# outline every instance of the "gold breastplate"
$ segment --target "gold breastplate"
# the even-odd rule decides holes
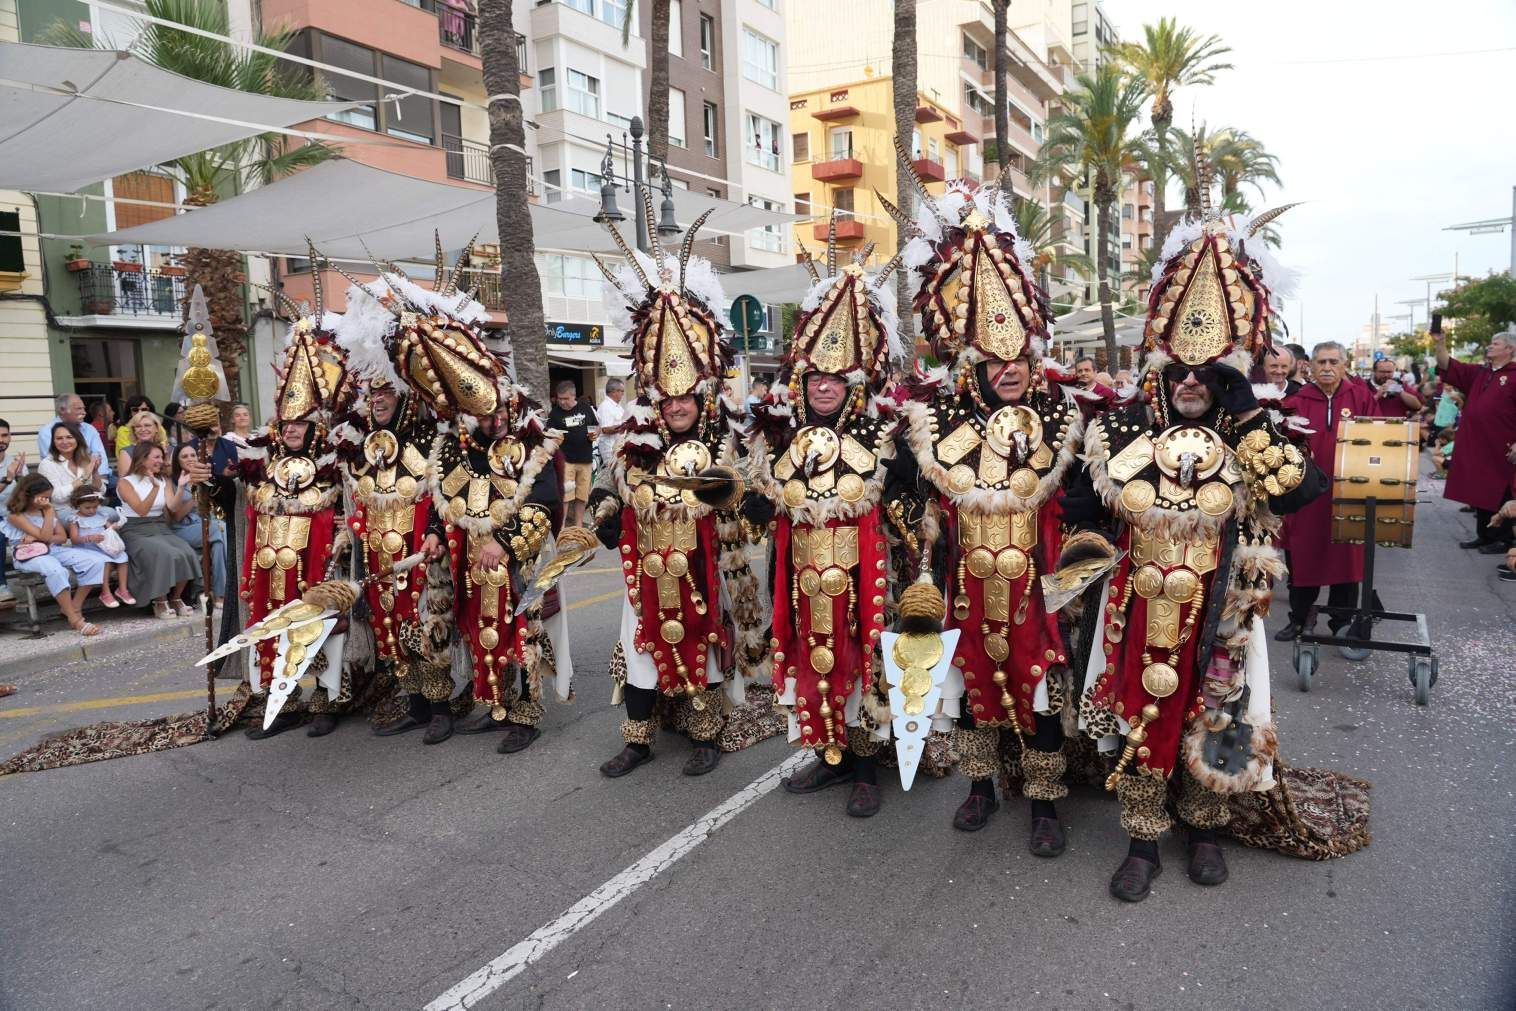
[[[1209,516],[1222,517],[1234,507],[1235,497],[1231,485],[1243,479],[1235,455],[1216,432],[1202,426],[1178,424],[1155,436],[1144,434],[1137,437],[1112,458],[1107,467],[1112,480],[1123,483],[1120,499],[1122,506],[1135,516],[1155,506],[1180,512],[1196,509]]]
[[[524,445],[514,437],[508,435],[496,440],[487,451],[487,468],[481,473],[473,467],[465,450],[455,442],[444,448],[441,468],[445,474],[439,485],[446,502],[443,512],[445,522],[456,522],[464,518],[488,521],[497,525],[507,522],[513,512],[512,500],[519,490],[520,481],[528,456]]]
[[[966,509],[958,509],[958,539],[963,566],[969,574],[983,581],[985,616],[992,621],[1010,622],[1010,584],[1027,572],[1032,563],[1031,553],[1038,543],[1037,513],[1033,511],[992,514]],[[968,601],[955,602],[955,611],[962,611],[959,620],[967,617]]]
[[[690,560],[697,547],[696,519],[685,518],[662,520],[639,524],[637,530],[637,544],[642,574],[655,580],[660,609],[680,609],[679,583],[685,579],[694,580],[690,573]]]
[[[878,462],[876,453],[866,447],[851,434],[839,434],[832,429],[821,426],[807,426],[797,433],[787,449],[776,457],[772,468],[775,478],[784,482],[781,496],[786,507],[795,508],[808,500],[815,501],[836,497],[849,504],[859,501],[866,494],[866,480],[874,475]]]
[[[1203,577],[1217,567],[1219,538],[1215,531],[1204,531],[1194,539],[1182,540],[1162,539],[1134,525],[1131,538],[1132,585],[1137,595],[1148,600],[1147,641],[1152,646],[1171,649],[1180,643],[1179,613],[1183,605],[1200,602]]]
[[[278,457],[269,468],[267,479],[255,487],[250,494],[253,506],[260,511],[268,506],[277,497],[294,500],[301,508],[314,509],[319,506],[327,488],[317,477],[318,470],[314,461],[308,456],[292,454]]]
[[[414,444],[407,442],[403,444],[392,431],[382,429],[369,433],[364,442],[362,463],[353,468],[357,477],[355,493],[361,501],[375,494],[396,494],[412,500],[421,489],[421,482],[426,470],[426,459]]]
[[[1021,497],[1029,496],[1037,490],[1042,477],[1052,466],[1055,457],[1041,418],[1035,410],[1024,405],[1011,405],[999,409],[982,421],[976,417],[965,420],[935,447],[936,458],[947,468],[947,490],[955,494],[963,494],[974,488],[1007,489]]]
[[[692,476],[713,465],[713,456],[709,447],[697,439],[689,439],[675,444],[665,452],[656,469],[657,475],[669,477]],[[646,510],[658,503],[669,505],[680,503],[689,508],[698,508],[703,505],[690,491],[659,484],[642,471],[634,470],[628,473],[628,483],[635,486],[632,503],[639,509]]]

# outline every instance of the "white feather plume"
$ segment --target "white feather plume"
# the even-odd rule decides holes
[[[397,324],[394,314],[378,300],[387,290],[380,281],[361,287],[350,285],[347,292],[347,311],[340,316],[332,330],[335,340],[345,353],[349,372],[365,381],[386,380],[398,388],[403,386],[395,371],[387,346],[387,339],[394,334]]]

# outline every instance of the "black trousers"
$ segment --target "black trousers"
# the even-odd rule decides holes
[[[1476,525],[1475,538],[1482,542],[1495,542],[1503,544],[1508,547],[1512,544],[1513,536],[1512,523],[1506,522],[1492,528],[1488,525],[1496,512],[1475,508]]]
[[[1310,613],[1318,598],[1320,586],[1300,586],[1292,584],[1289,589],[1289,615],[1291,622],[1307,627],[1311,626]],[[1327,606],[1349,608],[1356,606],[1360,590],[1358,582],[1331,584],[1328,590]],[[1334,632],[1349,623],[1346,619],[1331,617],[1328,625]]]

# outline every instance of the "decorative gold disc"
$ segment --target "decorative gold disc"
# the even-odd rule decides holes
[[[838,496],[844,501],[850,503],[856,502],[862,498],[865,492],[865,484],[862,478],[855,474],[846,474],[839,478],[836,486]]]
[[[410,498],[414,497],[418,486],[416,480],[409,476],[402,476],[397,479],[395,486],[397,493],[406,498]]]
[[[929,669],[935,666],[941,659],[944,649],[943,641],[940,636],[927,634],[903,634],[896,639],[892,651],[892,658],[907,676],[912,668]],[[916,691],[903,688],[908,694],[923,694],[927,689]]]
[[[829,596],[836,597],[846,593],[850,584],[847,573],[844,569],[836,566],[830,566],[822,572],[820,578],[820,589]]]
[[[365,439],[363,450],[365,458],[371,465],[380,466],[392,465],[399,453],[399,443],[393,432],[382,429],[371,433]]]
[[[1018,578],[1028,570],[1028,557],[1021,549],[1014,547],[1008,547],[998,553],[995,560],[995,570],[1002,577],[1008,580],[1013,580]]]
[[[496,722],[502,722],[506,720],[507,716],[507,710],[505,706],[498,704],[491,706],[490,715],[491,719]]]
[[[644,557],[642,563],[642,571],[647,577],[657,579],[665,573],[665,562],[661,555],[654,553]]]
[[[903,705],[903,711],[905,715],[921,715],[924,711],[925,706],[922,697],[918,696],[911,696],[906,698]]]
[[[1036,473],[1028,468],[1020,468],[1011,475],[1009,485],[1012,492],[1017,495],[1024,498],[1031,495],[1037,490],[1039,479]]]
[[[494,499],[489,506],[489,513],[491,521],[496,524],[505,524],[509,518],[510,510],[510,504],[503,499]]]
[[[803,466],[808,458],[813,459],[816,472],[827,470],[834,464],[840,454],[841,442],[834,430],[818,426],[809,426],[800,430],[792,441],[789,450],[790,458],[797,468]]]
[[[984,644],[986,654],[997,663],[1003,662],[1009,656],[1009,643],[1005,636],[998,633],[992,633],[985,637]]]
[[[667,575],[677,578],[681,578],[689,572],[689,563],[688,556],[682,551],[675,549],[667,555],[664,567]]]
[[[1169,428],[1160,435],[1155,442],[1155,459],[1161,471],[1171,478],[1179,476],[1183,458],[1187,455],[1193,458],[1194,474],[1197,479],[1210,477],[1224,463],[1223,443],[1219,435],[1207,428],[1197,425],[1182,425]]]
[[[1187,568],[1178,568],[1169,572],[1164,579],[1164,595],[1170,599],[1181,604],[1191,601],[1199,587],[1199,576],[1193,571]]]
[[[1165,698],[1173,694],[1179,688],[1179,676],[1175,668],[1166,663],[1158,662],[1149,665],[1143,670],[1141,678],[1144,690],[1156,698]]]
[[[487,627],[480,630],[479,635],[479,641],[481,646],[487,650],[494,650],[499,644],[500,638],[497,630],[491,627]]]
[[[381,540],[382,549],[389,554],[398,554],[405,548],[405,542],[403,536],[399,533],[393,530],[384,533]]]
[[[820,591],[821,583],[820,574],[813,569],[806,568],[800,573],[799,582],[802,592],[809,596],[813,596]]]
[[[1150,563],[1144,565],[1137,570],[1133,578],[1134,587],[1138,595],[1146,599],[1154,598],[1162,592],[1164,583],[1164,572],[1157,566]]]
[[[1205,483],[1196,491],[1196,503],[1199,509],[1207,515],[1216,516],[1222,515],[1230,509],[1234,500],[1234,496],[1229,486],[1219,481]]]
[[[980,546],[970,551],[966,559],[966,567],[970,574],[980,579],[986,579],[995,572],[995,554],[987,548]]]
[[[258,549],[255,555],[255,564],[262,569],[269,569],[275,566],[276,556],[275,550],[271,547],[266,545]]]
[[[673,645],[681,642],[685,635],[684,625],[676,619],[670,619],[663,622],[660,627],[660,635],[664,642]]]
[[[372,495],[375,490],[375,484],[373,476],[365,475],[357,481],[355,492],[360,499],[364,499]]]
[[[842,756],[842,751],[837,745],[830,745],[823,751],[823,756],[826,763],[834,766],[840,764]]]
[[[1123,487],[1120,498],[1122,505],[1132,513],[1142,513],[1152,506],[1156,499],[1156,490],[1152,484],[1142,480],[1134,480],[1129,482]]]
[[[652,506],[655,498],[655,492],[653,488],[650,484],[642,484],[636,488],[632,495],[633,503],[638,509],[646,509]]]
[[[782,495],[784,504],[790,508],[796,508],[806,500],[806,486],[801,480],[790,480],[785,483]]]
[[[811,652],[810,656],[812,668],[819,674],[828,674],[835,665],[835,655],[829,647],[823,646],[817,646]]]
[[[993,413],[986,424],[986,441],[999,455],[1016,459],[1011,455],[1016,447],[1015,433],[1024,434],[1029,454],[1040,443],[1042,435],[1042,421],[1033,409],[1021,405],[1001,407]]]
[[[930,671],[919,667],[911,667],[903,670],[899,686],[901,691],[908,696],[924,696],[932,687]]]
[[[966,464],[958,464],[949,470],[947,477],[948,490],[955,494],[963,494],[972,489],[975,483],[975,471]]]
[[[298,563],[298,554],[293,548],[285,546],[278,549],[275,553],[275,562],[280,569],[286,570],[293,569]]]

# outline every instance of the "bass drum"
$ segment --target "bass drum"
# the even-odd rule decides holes
[[[1371,539],[1382,546],[1408,547],[1412,545],[1420,444],[1420,425],[1416,420],[1358,417],[1342,421],[1337,441],[1333,483],[1332,542],[1360,545]],[[1373,532],[1366,529],[1366,500],[1376,498],[1376,520]]]

